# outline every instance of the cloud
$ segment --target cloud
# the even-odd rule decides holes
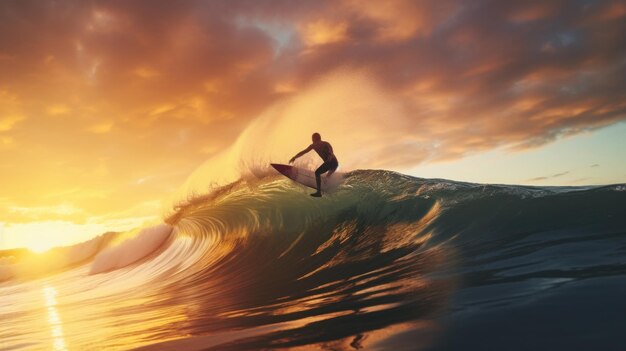
[[[32,220],[37,220],[43,218],[47,218],[51,216],[57,217],[61,218],[77,214],[81,214],[85,212],[84,211],[70,203],[62,203],[62,204],[51,206],[28,207],[14,206],[9,206],[8,211],[14,214],[16,214]]]
[[[171,3],[166,1],[142,2],[9,2],[1,13],[4,55],[21,58],[3,68],[9,81],[22,81],[19,94],[23,97],[43,90],[49,92],[61,83],[82,99],[90,100],[102,114],[119,115],[127,124],[152,125],[162,120],[195,120],[212,125],[206,131],[225,132],[233,139],[251,120],[282,97],[275,87],[286,81],[301,88],[342,67],[365,71],[389,92],[401,96],[415,121],[426,121],[440,145],[438,157],[449,158],[502,145],[518,148],[536,147],[561,136],[603,126],[624,118],[626,110],[624,48],[624,15],[619,2],[573,3],[567,1],[510,3],[480,1],[470,5],[461,1],[397,1],[364,3],[346,0],[338,2],[316,1],[287,6],[283,1],[241,2],[228,1]],[[9,33],[19,32],[38,39],[29,23],[45,23],[46,38],[19,45]],[[276,39],[283,31],[298,34],[277,57]],[[32,95],[31,100],[39,100],[52,93]],[[68,110],[48,107],[48,112],[64,113]],[[33,79],[23,82],[28,72],[37,72]],[[289,88],[286,94],[297,94],[298,89]]]
[[[558,178],[569,174],[572,172],[570,171],[563,171],[565,172],[561,172],[551,175],[547,176],[543,176],[527,179],[526,182],[535,182],[542,181],[550,179]]]
[[[60,104],[56,104],[50,106],[46,109],[47,113],[53,116],[63,115],[68,113],[70,112],[70,108],[64,105]]]
[[[14,145],[15,143],[14,138],[10,137],[3,136],[1,137],[0,138],[0,146],[6,147],[10,147]]]
[[[10,116],[0,117],[0,132],[5,132],[10,130],[19,122],[25,119],[25,117],[20,115],[8,115]]]
[[[93,133],[100,134],[109,133],[112,129],[114,125],[114,123],[110,121],[103,121],[103,122],[95,124],[89,127],[88,130]]]
[[[454,0],[365,2],[352,0],[287,1],[283,0],[239,1],[78,1],[26,0],[1,2],[0,13],[0,125],[3,135],[0,156],[12,169],[4,174],[6,184],[24,184],[25,191],[11,193],[35,206],[42,189],[76,187],[107,190],[129,201],[143,201],[148,192],[171,188],[163,182],[131,195],[124,186],[139,178],[138,171],[171,173],[192,170],[200,163],[241,140],[256,140],[269,132],[288,153],[318,128],[342,151],[341,162],[346,167],[408,168],[423,162],[453,159],[494,149],[522,150],[541,146],[563,137],[607,126],[626,119],[626,12],[621,1],[468,1]],[[277,146],[263,142],[264,154],[273,154]],[[98,171],[104,164],[111,173]],[[241,148],[252,154],[259,149]],[[275,130],[261,123],[276,124]],[[183,181],[183,175],[168,182]]]
[[[306,46],[322,45],[336,43],[343,41],[347,39],[347,23],[329,23],[323,20],[319,20],[311,23],[307,23],[303,31],[303,39]]]
[[[552,175],[551,178],[555,178],[560,177],[566,175],[570,173],[570,171],[564,171],[566,172],[562,172]]]
[[[570,171],[564,171],[566,172],[562,172],[547,176],[542,176],[528,179],[525,181],[532,182],[541,181],[551,179],[560,177],[566,175],[570,173]]]

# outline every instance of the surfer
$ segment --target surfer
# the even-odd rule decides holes
[[[321,174],[328,172],[327,177],[329,177],[334,173],[338,166],[338,162],[336,157],[333,152],[333,149],[330,143],[322,140],[319,133],[311,134],[313,143],[290,159],[289,163],[293,163],[298,158],[314,149],[324,162],[315,172],[317,192],[311,194],[311,196],[318,197],[322,197],[321,188]]]

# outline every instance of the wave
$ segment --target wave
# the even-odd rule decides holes
[[[512,292],[500,291],[489,299],[458,298],[461,289],[483,289],[537,279],[544,281],[541,289],[553,286],[544,279],[557,282],[626,273],[619,250],[626,246],[626,187],[622,184],[598,187],[538,187],[476,184],[438,179],[416,178],[389,171],[360,170],[347,173],[341,186],[319,199],[311,198],[304,188],[284,178],[263,173],[262,178],[246,178],[180,204],[164,219],[166,223],[123,234],[108,235],[82,248],[82,255],[66,252],[77,264],[66,266],[63,285],[70,276],[95,290],[85,294],[103,296],[102,302],[90,302],[90,310],[107,315],[110,301],[134,301],[141,307],[132,307],[133,319],[150,318],[150,323],[126,323],[123,330],[108,336],[112,339],[128,337],[135,346],[153,344],[146,349],[259,349],[293,347],[315,343],[328,343],[326,348],[348,348],[332,342],[339,340],[359,346],[367,333],[371,341],[397,336],[393,344],[398,349],[415,349],[415,338],[426,330],[435,335],[442,327],[437,320],[448,311],[475,311],[493,304],[521,303],[538,291],[537,285],[519,286]],[[120,322],[111,319],[110,328],[115,331]],[[144,335],[138,345],[136,335]],[[158,341],[185,338],[164,343]]]
[[[91,266],[90,274],[95,274],[125,267],[141,260],[162,246],[169,237],[173,228],[165,224],[158,225],[142,229],[137,235],[124,241],[118,245],[106,248],[97,254]]]
[[[181,332],[197,335],[228,327],[274,325],[289,332],[264,332],[215,345],[216,350],[286,347],[346,338],[356,333],[348,324],[360,332],[371,332],[411,320],[433,320],[450,307],[451,299],[458,286],[488,286],[548,276],[555,278],[582,279],[596,268],[599,274],[607,266],[624,267],[615,256],[604,257],[593,260],[567,257],[558,271],[552,257],[561,258],[557,252],[544,256],[536,251],[580,245],[618,238],[626,226],[626,196],[623,185],[596,187],[541,187],[475,184],[438,179],[422,179],[387,171],[354,171],[346,175],[345,182],[335,191],[320,199],[311,199],[301,187],[281,178],[269,177],[256,182],[239,181],[223,188],[207,197],[197,198],[179,207],[178,212],[168,218],[179,237],[203,243],[204,253],[187,262],[191,271],[170,282],[176,288],[210,280],[212,284],[202,283],[213,296],[229,296],[227,308],[207,308],[202,315],[213,313],[225,316],[215,323],[199,317],[197,323],[190,322]],[[534,291],[530,289],[516,291],[523,296]],[[315,323],[303,323],[303,318],[314,318]],[[206,345],[206,339],[199,338],[197,345]],[[526,255],[538,255],[524,263]],[[198,300],[193,293],[189,300]],[[467,305],[476,306],[476,300]]]
[[[12,250],[8,250],[0,252],[0,282],[6,280],[17,278],[33,278],[74,267],[87,262],[92,258],[101,250],[114,240],[118,233],[108,232],[81,243],[73,245],[53,248],[44,253],[33,253],[25,249]]]
[[[368,223],[385,232],[402,232],[383,243],[382,252],[396,244],[403,232],[406,236],[401,242],[424,242],[441,243],[453,238],[459,242],[469,235],[474,242],[480,239],[467,223],[476,228],[478,223],[491,228],[516,227],[510,219],[515,216],[521,221],[545,226],[552,222],[563,224],[572,216],[566,215],[548,220],[538,217],[557,208],[577,207],[570,202],[574,198],[581,204],[601,196],[622,198],[626,185],[620,184],[604,186],[570,187],[544,187],[480,184],[437,179],[422,179],[388,171],[354,171],[346,174],[343,186],[317,201],[302,197],[303,192],[300,187],[268,170],[263,169],[227,185],[215,188],[205,195],[196,195],[176,205],[163,223],[123,233],[109,232],[79,244],[55,248],[44,254],[33,254],[25,250],[7,250],[0,252],[0,282],[21,273],[25,276],[39,275],[72,267],[82,263],[90,263],[89,274],[96,274],[126,267],[153,255],[182,237],[209,237],[220,250],[231,247],[233,241],[245,242],[250,235],[279,236],[284,233],[302,233],[323,224],[334,228],[331,238],[321,245],[320,249],[352,235],[337,230],[347,227],[347,223]],[[53,266],[41,267],[33,262],[48,261],[51,256],[55,257]],[[337,222],[337,215],[350,210],[348,217]],[[518,214],[506,213],[508,207]],[[529,205],[535,209],[524,213]]]

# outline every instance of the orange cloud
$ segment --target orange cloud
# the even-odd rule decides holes
[[[25,117],[21,115],[17,115],[13,114],[14,115],[3,116],[5,117],[0,117],[0,132],[3,132],[11,130],[17,123],[25,119]]]
[[[541,146],[562,136],[605,126],[625,119],[626,99],[626,26],[624,6],[620,1],[576,2],[561,1],[469,2],[460,0],[360,2],[351,0],[286,2],[277,0],[250,2],[229,1],[59,2],[45,1],[10,1],[0,8],[0,155],[2,161],[1,184],[21,185],[7,187],[1,220],[26,220],[6,207],[47,209],[66,202],[82,210],[68,215],[77,221],[155,199],[156,195],[170,192],[209,155],[214,156],[233,145],[246,131],[270,129],[257,127],[271,112],[280,117],[281,145],[289,149],[321,126],[341,145],[343,166],[409,167],[426,160],[449,159],[495,148],[524,148]],[[367,153],[351,152],[349,147],[354,140],[367,145]],[[279,113],[279,107],[289,107],[290,115]],[[335,124],[338,129],[353,132],[332,134]],[[41,193],[65,194],[42,198]]]
[[[322,20],[318,20],[307,24],[306,23],[303,33],[303,38],[306,45],[309,46],[321,45],[335,43],[343,41],[347,39],[347,23],[332,23]]]
[[[68,114],[66,113],[70,112],[70,108],[64,105],[60,104],[56,104],[50,106],[46,109],[47,113],[54,116]]]
[[[100,123],[95,124],[88,128],[88,130],[94,133],[99,134],[107,133],[111,131],[114,124],[114,123],[109,121],[105,121]]]

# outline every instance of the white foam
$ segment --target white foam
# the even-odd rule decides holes
[[[136,236],[125,241],[116,246],[110,247],[103,250],[95,257],[90,270],[90,274],[95,274],[109,271],[125,267],[140,260],[156,250],[163,244],[172,232],[172,227],[165,224],[158,225],[142,229]]]

